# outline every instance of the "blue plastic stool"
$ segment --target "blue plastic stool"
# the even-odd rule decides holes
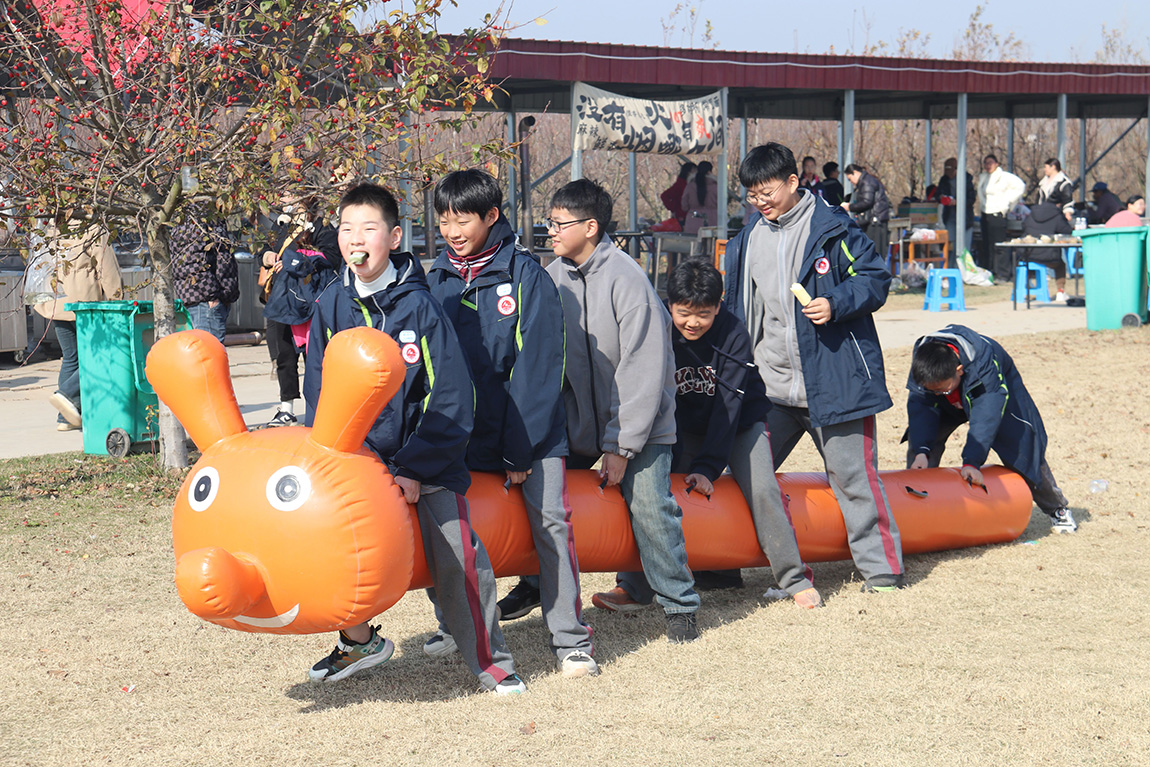
[[[1017,266],[1015,278],[1015,302],[1026,302],[1028,293],[1034,297],[1034,301],[1051,303],[1047,277],[1047,268],[1044,264],[1028,262]],[[1032,274],[1034,278],[1034,286],[1030,284]]]
[[[1067,266],[1067,276],[1074,277],[1082,274],[1084,270],[1080,262],[1081,258],[1081,248],[1075,247],[1065,249],[1065,258]]]
[[[940,311],[944,305],[953,310],[965,311],[964,296],[962,274],[960,270],[947,268],[934,268],[927,271],[928,276],[923,310]],[[942,290],[944,282],[949,282],[948,295],[942,297]]]

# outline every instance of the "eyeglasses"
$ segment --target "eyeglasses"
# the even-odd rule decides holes
[[[571,225],[586,222],[592,220],[592,218],[588,218],[566,221],[556,221],[547,217],[546,222],[548,232],[553,231],[560,232]]]
[[[773,190],[759,193],[748,192],[745,198],[748,203],[755,205],[766,203],[774,199],[781,189],[788,185],[785,181],[778,184]]]

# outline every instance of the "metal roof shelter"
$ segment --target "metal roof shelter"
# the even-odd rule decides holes
[[[854,120],[919,119],[928,120],[926,158],[930,164],[930,120],[958,119],[958,178],[966,171],[966,121],[971,118],[1010,118],[1007,167],[1012,165],[1014,118],[1057,118],[1058,158],[1064,162],[1067,118],[1144,118],[1150,110],[1150,67],[1091,64],[963,61],[881,57],[740,52],[505,38],[489,67],[489,78],[502,88],[495,107],[513,112],[571,111],[571,84],[579,80],[623,95],[651,99],[693,98],[725,87],[729,114],[733,117],[841,121],[840,164],[851,163]],[[965,225],[965,185],[959,183],[957,211],[959,232]],[[509,114],[508,134],[514,140],[515,119]],[[747,151],[743,129],[741,152]],[[1083,178],[1087,170],[1083,146]],[[1146,172],[1150,186],[1150,157]]]

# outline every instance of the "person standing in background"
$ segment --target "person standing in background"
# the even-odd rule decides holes
[[[683,230],[684,234],[695,235],[701,228],[719,226],[718,196],[717,180],[710,174],[714,167],[710,162],[704,161],[698,164],[693,178],[688,179],[681,201],[686,215]]]
[[[838,163],[832,161],[823,165],[823,179],[821,183],[823,197],[829,205],[838,206],[843,202],[845,195],[845,191],[842,184],[839,180],[839,167]]]
[[[998,282],[1012,282],[1010,253],[996,250],[995,245],[1007,239],[1007,215],[1022,198],[1025,193],[1026,185],[1022,179],[1002,168],[994,154],[984,156],[983,165],[984,171],[979,177],[978,192],[982,239],[982,258],[979,265],[992,271]]]
[[[816,166],[816,162],[814,156],[805,156],[802,161],[802,172],[799,183],[801,188],[806,190],[817,196],[823,197],[821,181],[815,172]]]
[[[91,224],[83,233],[73,234],[81,225],[80,221],[65,214],[60,216],[48,228],[46,245],[57,258],[56,281],[57,298],[33,305],[34,311],[51,321],[62,353],[57,389],[47,400],[58,412],[57,431],[68,431],[82,428],[82,405],[75,314],[64,308],[67,303],[109,300],[120,296],[123,287],[120,269],[110,242],[109,231],[101,225]]]
[[[207,331],[223,344],[225,340],[227,319],[231,304],[239,299],[239,278],[230,238],[222,221],[205,223],[195,208],[187,212],[181,222],[173,227],[170,236],[170,249],[175,297],[183,302],[188,312],[193,328]]]
[[[951,157],[944,161],[944,172],[936,187],[935,195],[942,206],[942,220],[952,246],[955,259],[962,254],[957,236],[957,158]],[[966,172],[966,211],[965,230],[961,247],[969,251],[972,245],[974,213],[974,206],[976,198],[976,192],[971,174]]]
[[[697,167],[694,162],[686,161],[680,167],[676,181],[660,195],[660,199],[668,210],[674,220],[678,223],[679,231],[681,231],[686,219],[687,212],[683,205],[683,194],[686,188],[688,179]]]
[[[850,164],[845,170],[846,176],[855,188],[850,201],[841,203],[841,207],[854,215],[859,225],[874,244],[880,260],[885,262],[889,249],[889,224],[891,205],[885,188],[879,179],[866,171],[865,167],[857,164]]]

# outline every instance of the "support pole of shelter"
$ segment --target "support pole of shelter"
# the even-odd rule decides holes
[[[720,92],[721,114],[723,137],[722,149],[719,156],[717,177],[718,205],[717,209],[718,217],[717,225],[719,239],[726,239],[728,235],[728,186],[729,166],[730,124],[728,118],[728,90],[725,86]]]
[[[1007,148],[1007,159],[1006,166],[1008,171],[1014,174],[1014,152],[1015,130],[1015,118],[1011,115],[1008,119]]]
[[[521,120],[518,125],[520,144],[519,150],[520,190],[522,213],[521,219],[524,236],[520,240],[529,252],[534,252],[534,220],[532,201],[532,193],[530,151],[528,139],[536,122],[535,118],[529,115]]]
[[[972,222],[966,222],[968,204],[966,179],[967,167],[967,122],[968,96],[965,92],[958,95],[957,134],[957,171],[955,180],[956,200],[956,220],[954,252],[956,257],[961,257],[966,244],[966,229]]]
[[[1066,161],[1066,133],[1067,105],[1068,101],[1067,94],[1059,94],[1057,102],[1057,158],[1064,169]]]
[[[507,160],[508,191],[507,200],[507,216],[513,232],[518,230],[518,171],[515,156],[511,155]],[[517,142],[517,127],[516,116],[513,111],[507,111],[506,118],[507,143],[509,147],[514,146]]]
[[[840,167],[840,178],[843,175],[842,170],[845,164],[844,159],[843,138],[844,134],[843,127],[843,121],[841,120],[836,121],[836,139],[837,143],[836,162]]]
[[[411,203],[412,185],[409,172],[404,172],[401,176],[398,184],[400,196],[399,202],[400,226],[402,234],[401,249],[406,252],[412,252],[412,207]],[[408,129],[414,122],[414,115],[407,113],[401,122],[398,144],[398,150],[401,161],[406,161],[410,152],[410,143],[408,137]]]
[[[1150,201],[1150,151],[1148,151],[1147,156],[1145,182],[1144,198]],[[1150,147],[1150,98],[1148,98],[1147,109],[1147,146]]]
[[[1080,199],[1084,204],[1086,200],[1088,163],[1087,156],[1086,125],[1086,119],[1084,116],[1079,119],[1080,127],[1080,176],[1081,182],[1079,190],[1080,192]]]
[[[840,163],[843,169],[854,162],[853,147],[853,139],[855,115],[855,91],[851,89],[844,92],[844,101],[842,127],[842,162]],[[851,193],[853,186],[843,171],[842,176],[845,193]]]
[[[637,198],[637,154],[633,152],[628,152],[628,198],[629,198],[627,227],[629,231],[636,231],[638,227]],[[629,245],[632,257],[638,257],[637,249],[638,239],[633,237]]]
[[[577,180],[583,177],[582,162],[582,150],[576,147],[577,135],[577,123],[575,109],[575,84],[572,82],[571,93],[571,138],[572,144],[571,167],[571,180]]]
[[[928,117],[925,121],[924,165],[924,182],[923,186],[925,198],[925,189],[932,183],[932,157],[933,123],[932,119]]]

